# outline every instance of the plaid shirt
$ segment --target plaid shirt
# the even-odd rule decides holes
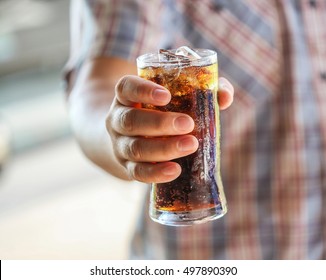
[[[139,54],[161,48],[171,48],[183,45],[218,50],[220,75],[229,79],[235,87],[236,96],[233,105],[221,114],[222,136],[222,175],[229,210],[226,216],[213,222],[189,227],[168,227],[152,222],[148,217],[147,208],[143,213],[132,242],[130,258],[151,259],[326,259],[326,53],[326,0],[240,0],[236,1],[218,0],[154,0],[150,1],[136,0],[76,0],[72,20],[74,27],[71,56],[67,66],[68,71],[76,69],[87,59],[98,56],[118,56],[134,61]]]

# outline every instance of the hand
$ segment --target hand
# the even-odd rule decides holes
[[[181,172],[181,167],[176,163],[170,160],[194,153],[198,147],[198,141],[194,136],[189,134],[194,128],[194,122],[192,118],[185,114],[174,112],[162,112],[137,108],[137,104],[142,103],[146,103],[158,106],[163,106],[169,103],[171,96],[168,90],[161,86],[154,83],[135,76],[124,76],[117,84],[115,90],[115,98],[110,109],[106,122],[107,129],[111,137],[115,156],[119,162],[128,172],[130,178],[147,183],[154,182],[159,183],[171,181],[178,177]],[[232,103],[234,90],[231,84],[225,78],[219,78],[219,105],[221,109],[226,109]],[[164,136],[171,136],[163,139]]]

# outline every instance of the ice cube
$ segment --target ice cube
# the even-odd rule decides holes
[[[187,46],[182,46],[178,48],[175,53],[176,55],[185,57],[191,60],[200,59],[201,57],[196,51]]]
[[[184,56],[179,56],[174,53],[171,51],[163,49],[160,49],[159,52],[159,61],[162,62],[173,61],[177,61],[184,58],[182,57]]]

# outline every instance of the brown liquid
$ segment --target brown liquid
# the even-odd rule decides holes
[[[173,181],[166,183],[153,184],[152,194],[156,209],[168,211],[186,211],[211,208],[220,204],[218,188],[221,183],[219,172],[219,127],[218,123],[217,92],[217,65],[214,64],[206,66],[190,66],[179,69],[174,69],[166,71],[164,68],[156,68],[150,67],[139,70],[139,76],[155,82],[169,89],[172,95],[171,102],[167,105],[162,107],[158,107],[143,103],[143,107],[163,111],[170,111],[186,113],[194,119],[195,123],[195,128],[191,134],[195,136],[199,142],[199,147],[197,151],[191,155],[174,160],[182,167],[182,172],[180,176]]]

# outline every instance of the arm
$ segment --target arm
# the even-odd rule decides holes
[[[136,74],[136,66],[124,60],[116,58],[100,58],[86,62],[80,71],[79,75],[68,97],[68,108],[71,126],[77,140],[84,154],[94,163],[109,173],[121,179],[129,179],[128,175],[117,160],[113,153],[112,144],[105,125],[108,112],[115,95],[115,85],[122,76],[128,74]]]

